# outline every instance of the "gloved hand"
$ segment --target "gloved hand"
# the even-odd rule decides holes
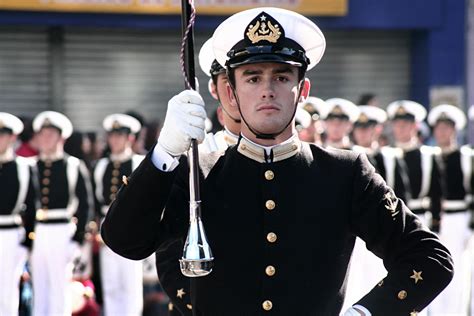
[[[170,99],[164,123],[158,139],[158,144],[168,153],[173,156],[179,156],[184,153],[189,149],[191,143],[191,139],[195,139],[199,142],[202,142],[205,136],[205,125],[206,113],[204,107],[204,102],[202,98],[196,91],[190,90],[184,90],[179,94]]]

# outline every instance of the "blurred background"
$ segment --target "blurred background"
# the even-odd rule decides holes
[[[183,88],[179,57],[181,35],[180,0],[2,0],[0,4],[0,110],[23,116],[32,116],[47,109],[63,112],[71,119],[76,129],[84,131],[100,131],[100,121],[109,113],[122,112],[133,109],[149,119],[163,120],[168,99]],[[370,93],[376,95],[382,108],[396,99],[412,99],[429,108],[441,103],[450,103],[466,110],[474,100],[474,0],[299,0],[257,0],[253,1],[203,0],[195,2],[198,14],[195,29],[196,56],[201,45],[225,17],[249,6],[268,5],[289,8],[307,15],[320,26],[327,38],[327,51],[321,63],[309,74],[313,84],[311,94],[320,98],[341,97],[357,102],[361,94]],[[207,78],[196,64],[196,72],[210,114],[217,106],[207,92]]]

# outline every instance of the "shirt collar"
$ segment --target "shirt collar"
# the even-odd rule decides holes
[[[133,152],[131,148],[129,147],[122,152],[118,154],[110,154],[110,160],[114,162],[123,162],[127,161],[131,159],[133,155]]]
[[[40,160],[45,161],[55,161],[60,160],[64,158],[64,151],[60,149],[57,150],[57,151],[51,154],[48,154],[40,153],[39,158]]]
[[[293,135],[287,140],[279,144],[272,146],[264,146],[257,144],[249,139],[242,135],[239,144],[237,148],[238,152],[247,157],[255,161],[262,163],[268,163],[281,161],[289,158],[295,155],[301,151],[301,142],[297,136],[298,135]]]

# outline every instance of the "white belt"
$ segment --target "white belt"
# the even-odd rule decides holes
[[[0,225],[20,225],[22,222],[21,216],[17,214],[13,215],[0,215]]]
[[[430,198],[426,197],[425,198],[419,199],[413,199],[408,201],[407,205],[410,210],[423,209],[427,209],[429,208],[431,203]]]
[[[464,200],[444,200],[442,203],[442,208],[445,210],[463,210],[468,208],[468,203]]]
[[[66,219],[68,220],[72,217],[70,217],[66,208],[61,208],[63,209],[38,209],[36,213],[36,218],[38,221],[42,221],[56,219]]]

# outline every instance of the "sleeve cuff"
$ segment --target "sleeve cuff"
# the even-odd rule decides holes
[[[159,143],[155,146],[155,147],[151,156],[151,160],[154,166],[161,171],[166,172],[170,172],[174,170],[179,164],[179,162],[178,158],[174,157],[168,153],[161,147]]]
[[[343,316],[361,316],[360,312],[359,311],[363,312],[365,316],[372,316],[372,315],[369,310],[364,307],[360,305],[354,305],[354,306],[350,308],[345,312]]]

